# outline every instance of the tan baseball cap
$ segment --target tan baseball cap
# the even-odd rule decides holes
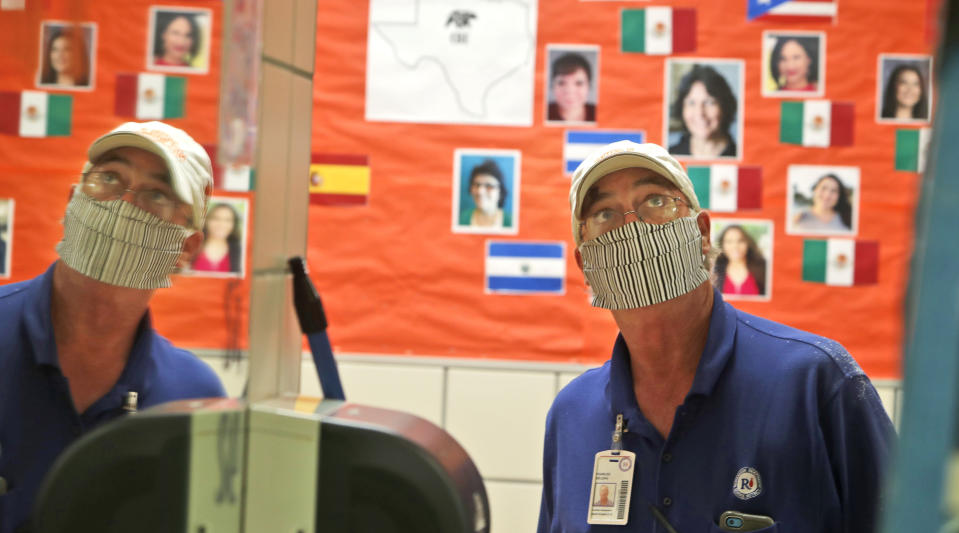
[[[142,149],[161,157],[166,163],[170,176],[172,188],[181,200],[192,207],[192,227],[198,230],[202,228],[206,212],[206,205],[213,188],[213,174],[211,162],[205,149],[183,130],[158,121],[140,123],[128,122],[121,125],[94,141],[88,151],[88,158],[91,163],[108,151],[116,148],[129,147]]]
[[[690,179],[680,163],[661,146],[651,143],[640,144],[630,141],[624,140],[612,143],[592,153],[577,167],[571,178],[570,199],[572,231],[577,246],[581,243],[579,229],[581,222],[581,212],[583,199],[590,188],[600,179],[613,172],[627,168],[643,168],[651,170],[672,182],[687,198],[695,211],[700,211],[700,206]]]

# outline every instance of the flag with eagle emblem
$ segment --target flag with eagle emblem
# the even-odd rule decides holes
[[[667,55],[686,52],[695,52],[697,43],[696,28],[696,12],[694,8],[651,7],[639,9],[623,9],[621,13],[621,51],[655,55]]]
[[[878,283],[879,242],[873,241],[839,238],[828,239],[806,239],[803,246],[802,281],[823,283],[836,286],[848,286],[874,284]]]
[[[813,147],[852,146],[853,142],[854,105],[850,102],[834,102],[827,100],[807,100],[798,102],[786,101],[781,103],[781,119],[780,142]]]
[[[117,74],[116,85],[115,113],[117,116],[134,117],[138,119],[160,119],[181,118],[185,116],[184,112],[186,91],[186,78],[152,73],[142,73],[138,74]]]

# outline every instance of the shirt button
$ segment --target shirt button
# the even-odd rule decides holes
[[[662,502],[664,506],[668,507],[671,505],[672,501],[670,497],[664,497],[662,501]]]
[[[662,455],[662,461],[666,463],[668,463],[671,461],[672,457],[672,455],[671,454],[667,452]]]

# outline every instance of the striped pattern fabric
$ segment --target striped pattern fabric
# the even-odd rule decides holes
[[[57,253],[67,266],[87,276],[108,284],[139,289],[152,289],[172,286],[170,278],[182,249],[182,245],[189,232],[186,228],[165,221],[123,200],[97,201],[77,190],[68,205],[64,219],[64,238],[57,246]]]
[[[688,293],[708,279],[708,274],[704,267],[701,246],[701,236],[695,217],[685,217],[664,225],[650,225],[638,221],[627,224],[583,243],[580,249],[583,261],[583,270],[593,292],[593,306],[609,309],[626,309],[654,305]]]

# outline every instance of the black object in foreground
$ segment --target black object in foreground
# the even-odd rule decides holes
[[[312,282],[307,274],[305,262],[301,257],[297,256],[289,259],[288,263],[293,277],[293,294],[294,304],[301,330],[307,337],[317,371],[322,390],[325,398],[343,400],[345,396],[334,359],[330,342],[326,331],[328,324],[321,300]]]

